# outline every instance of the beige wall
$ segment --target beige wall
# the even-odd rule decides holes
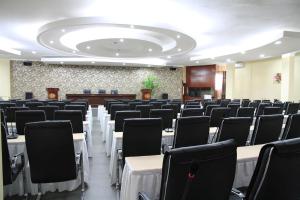
[[[4,99],[6,99],[10,98],[11,94],[10,83],[10,61],[6,59],[0,59],[0,87],[1,85],[0,92],[0,97]]]
[[[293,101],[299,101],[300,99],[300,54],[299,54],[295,56],[294,74],[294,79],[293,77],[294,83],[294,87],[292,93],[292,97]]]

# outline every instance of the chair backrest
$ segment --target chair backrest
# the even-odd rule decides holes
[[[209,119],[211,119],[207,116],[198,116],[196,117],[184,117],[178,118],[176,122],[174,139],[173,143],[173,147],[175,148],[198,145],[207,144],[208,140],[209,132]]]
[[[287,121],[286,124],[284,132],[282,139],[291,139],[300,137],[300,114],[294,114],[289,116]]]
[[[203,101],[202,103],[204,111],[205,109],[206,111],[207,106],[213,105],[217,105],[217,103],[213,101],[209,100],[210,101]]]
[[[258,102],[250,102],[248,107],[251,107],[257,109],[259,104]]]
[[[0,108],[1,119],[1,123],[4,123],[5,127],[7,125],[6,118],[6,117],[3,110],[1,109]]]
[[[190,101],[186,102],[185,106],[188,105],[193,105],[200,106],[200,103],[195,101]]]
[[[127,104],[113,104],[110,109],[110,120],[115,120],[115,115],[117,111],[128,110],[130,110],[130,106]]]
[[[248,99],[243,99],[241,103],[241,107],[248,107],[251,101]]]
[[[278,114],[282,114],[282,109],[279,107],[265,107],[263,111],[263,115],[271,115]]]
[[[126,157],[135,156],[158,155],[161,153],[162,126],[162,120],[158,118],[151,118],[147,119],[124,119],[123,138],[122,148],[123,156],[123,165],[124,165]]]
[[[73,142],[72,127],[70,121],[46,121],[44,122],[39,122],[27,123],[25,127],[25,134],[26,148],[30,167],[31,181],[33,183],[49,183],[66,181],[75,179],[77,175],[74,146]]]
[[[211,114],[212,109],[214,108],[221,107],[218,105],[208,105],[205,110],[205,116],[210,116]]]
[[[2,109],[3,110],[5,115],[6,115],[6,112],[7,108],[12,107],[16,107],[16,103],[12,103],[6,102],[8,103],[0,103],[0,109]]]
[[[173,111],[173,119],[176,119],[177,118],[177,114],[180,113],[180,108],[179,104],[178,104],[172,103],[174,104],[170,104],[162,105],[162,109],[172,109]]]
[[[141,113],[141,118],[149,118],[150,116],[150,110],[154,108],[153,107],[152,105],[136,105],[136,110],[140,111]]]
[[[286,111],[289,103],[294,103],[290,101],[286,101],[285,103],[284,101],[284,110]]]
[[[199,105],[185,105],[184,108],[201,108],[201,106]]]
[[[173,109],[152,109],[150,112],[150,118],[161,118],[162,120],[162,130],[170,128],[172,128],[173,120]]]
[[[150,102],[149,104],[153,106],[154,109],[161,109],[161,106],[164,104],[161,102],[156,101],[154,102]]]
[[[43,106],[44,105],[43,102],[34,102],[30,101],[32,102],[26,102],[25,105],[26,107],[30,107],[28,108],[32,110],[37,110],[38,105],[39,106]]]
[[[281,102],[275,102],[271,105],[274,107],[278,107],[281,108],[281,113],[279,114],[282,114],[284,109],[284,104]]]
[[[221,124],[224,118],[230,117],[229,116],[231,109],[232,108],[228,108],[216,107],[217,108],[213,108],[210,116],[210,127],[219,127]]]
[[[62,101],[55,101],[51,102],[48,102],[48,105],[54,106],[58,106],[59,108],[59,110],[64,110],[64,105],[65,107],[66,103]]]
[[[255,145],[258,144],[264,144],[269,142],[273,142],[278,140],[282,130],[283,118],[285,117],[282,115],[262,115],[258,117],[256,122],[251,140],[251,144]]]
[[[115,115],[115,130],[113,131],[118,132],[123,132],[124,121],[125,119],[136,118],[141,118],[141,111],[127,110],[129,111],[117,111]]]
[[[57,120],[68,120],[71,122],[73,133],[83,133],[83,123],[82,112],[79,110],[56,110],[54,113],[54,119]]]
[[[106,109],[108,113],[109,115],[110,113],[110,109],[113,104],[122,104],[122,102],[118,101],[108,101],[106,108]],[[131,107],[130,109],[132,109]]]
[[[130,106],[130,110],[135,110],[137,105],[141,105],[144,103],[140,102],[131,102],[127,104]]]
[[[234,118],[226,118],[223,120],[219,130],[218,131],[217,141],[224,141],[230,139],[234,139],[237,146],[245,146],[246,144],[252,122],[252,119],[249,117],[236,117]]]
[[[81,101],[77,100],[77,101],[70,102],[70,105],[80,105],[85,106],[85,114],[87,114],[88,106],[88,102],[86,101]]]
[[[162,173],[160,196],[160,200],[176,200],[191,199],[196,200],[204,199],[225,200],[229,199],[235,175],[237,154],[235,145],[233,140],[225,141],[224,142],[190,147],[185,147],[171,150],[164,155]]]
[[[57,106],[53,106],[49,105],[47,106],[38,106],[37,109],[42,110],[46,111],[45,112],[46,118],[46,120],[53,120],[54,118],[54,112],[60,108]]]
[[[255,108],[251,107],[242,107],[238,109],[236,117],[251,117],[249,118],[253,119],[255,110]]]
[[[297,114],[299,109],[299,105],[300,105],[299,103],[289,103],[287,106],[287,108],[285,114],[286,115],[293,114]]]
[[[230,108],[229,116],[231,117],[235,117],[237,113],[237,111],[240,107],[240,104],[234,104],[230,103],[230,105],[229,103],[227,107]]]
[[[255,169],[254,173],[250,182],[245,199],[253,200],[264,199],[275,199],[294,200],[300,198],[300,181],[299,183],[300,173],[299,167],[300,165],[300,139],[299,138],[295,139],[287,140],[271,143],[266,145],[261,149]]]
[[[188,108],[190,109],[183,109],[181,113],[181,117],[185,117],[196,116],[203,116],[204,112],[204,109],[192,108]]]
[[[25,135],[24,128],[26,124],[26,123],[33,122],[45,121],[46,119],[45,112],[42,110],[20,110],[22,111],[17,111],[15,112],[16,120],[16,124],[17,134],[21,135]]]
[[[257,110],[256,111],[255,116],[257,117],[264,114],[263,113],[265,107],[268,107],[272,104],[268,103],[260,103],[258,106]]]
[[[2,122],[1,124],[1,131],[2,149],[2,158],[3,176],[3,184],[6,185],[10,184],[13,182],[12,178],[12,174],[11,161],[9,152],[8,148],[7,139],[6,134],[7,136],[7,130],[4,124]]]
[[[83,113],[82,114],[83,121],[86,121],[86,113],[85,115],[86,111],[86,106],[82,105],[76,105],[68,104],[70,105],[65,105],[65,110],[79,110]]]
[[[221,99],[220,106],[223,107],[227,107],[231,100],[229,99],[223,99],[222,101]]]
[[[29,110],[29,108],[27,107],[8,107],[6,110],[6,117],[7,115],[6,121],[9,122],[16,122],[15,112],[17,111],[24,110]]]

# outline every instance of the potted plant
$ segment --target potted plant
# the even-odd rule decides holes
[[[158,88],[159,84],[157,81],[157,79],[154,75],[150,75],[148,76],[147,76],[145,80],[143,82],[143,89],[141,90],[142,94],[142,98],[143,100],[147,100],[151,99],[151,95],[154,94],[156,88]]]

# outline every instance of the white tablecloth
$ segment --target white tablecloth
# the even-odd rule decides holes
[[[10,156],[20,153],[25,152],[25,161],[26,171],[25,169],[27,181],[26,185],[27,189],[27,192],[33,194],[37,194],[37,184],[32,184],[31,182],[29,165],[28,158],[26,152],[25,142],[25,138],[22,134],[16,139],[9,139],[8,144]],[[84,179],[87,184],[88,183],[89,167],[89,163],[87,149],[84,134],[73,134],[75,152],[78,153],[83,152],[83,157]],[[57,183],[42,184],[42,193],[49,191],[53,192],[57,190],[60,192],[63,191],[70,191],[74,190],[79,187],[81,182],[80,179],[80,175],[79,173],[76,180],[69,181]],[[22,172],[13,184],[4,187],[4,195],[6,196],[19,195],[23,195],[23,185]]]
[[[111,183],[112,185],[116,183],[117,179],[117,166],[118,168],[117,161],[118,158],[117,151],[123,148],[122,147],[123,132],[113,132],[113,139],[111,153],[110,164],[109,173],[111,177]],[[173,143],[174,133],[172,132],[167,132],[163,131],[162,136],[162,144],[172,145]]]
[[[122,180],[120,199],[123,200],[132,200],[137,199],[138,192],[143,192],[147,194],[150,199],[159,199],[161,180],[161,175],[163,159],[163,155],[159,155],[155,156],[151,156],[131,157],[126,158],[125,166],[123,171]],[[262,145],[255,146],[239,147],[237,150],[237,165],[235,179],[233,187],[237,187],[248,186],[255,168],[258,156]]]

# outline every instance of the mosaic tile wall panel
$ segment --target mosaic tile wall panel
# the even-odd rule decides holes
[[[160,98],[162,93],[168,93],[170,98],[181,98],[182,69],[178,69],[175,71],[170,71],[169,68],[122,67],[85,66],[71,65],[61,65],[47,64],[40,62],[33,62],[33,66],[24,66],[22,61],[11,61],[11,92],[13,98],[24,98],[25,92],[33,92],[35,98],[41,99],[45,99],[47,96],[46,88],[50,87],[59,88],[59,96],[61,99],[65,98],[65,94],[70,93],[79,94],[83,92],[83,89],[91,89],[93,93],[97,93],[98,89],[106,89],[107,93],[112,89],[118,89],[120,94],[137,94],[137,98],[141,97],[140,91],[142,87],[142,81],[149,75],[154,75],[158,78],[160,86],[155,93],[154,98]]]

